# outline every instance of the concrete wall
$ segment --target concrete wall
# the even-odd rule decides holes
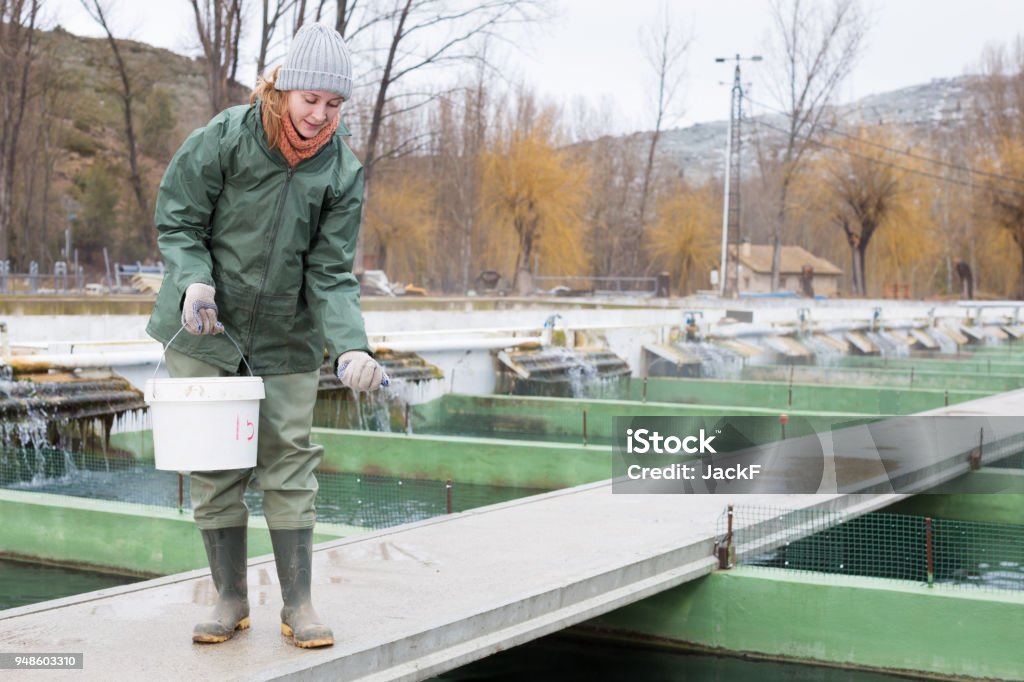
[[[741,272],[740,277],[741,281],[740,288],[741,293],[767,293],[772,291],[770,273],[755,273],[745,267]],[[832,297],[837,295],[839,291],[840,275],[817,274],[813,276],[813,287],[815,295],[820,295]],[[790,273],[780,275],[780,291],[791,291],[801,294],[803,290],[799,273]]]
[[[742,369],[742,378],[746,380],[784,382],[792,381],[804,383],[904,387],[982,391],[994,393],[1024,388],[1024,375],[1008,374],[980,374],[918,370],[914,368],[888,369],[776,365],[768,366],[748,366]]]
[[[325,454],[320,470],[326,471],[444,481],[451,480],[465,484],[500,486],[553,490],[610,478],[612,474],[612,454],[609,446],[462,437],[446,435],[412,435],[320,428],[313,428],[312,442],[325,446]],[[132,433],[116,433],[111,438],[111,447],[121,449],[144,461],[153,462],[151,431],[141,431]]]
[[[668,379],[652,378],[646,381],[646,400],[655,402],[724,405],[739,405],[784,410],[792,409],[810,411],[826,408],[831,411],[878,414],[882,415],[907,414],[942,407],[947,403],[952,404],[987,396],[989,392],[934,389],[914,389],[816,384],[789,384],[772,382]],[[634,379],[630,385],[630,400],[640,401],[644,394],[644,381]]]
[[[410,419],[415,433],[438,433],[515,438],[541,438],[545,440],[583,442],[584,414],[586,421],[586,439],[588,443],[612,443],[613,419],[617,416],[776,416],[784,412],[793,418],[804,417],[824,428],[832,422],[853,420],[873,416],[865,413],[811,411],[718,405],[702,405],[623,401],[504,396],[471,396],[450,394],[430,403],[414,407]],[[794,419],[792,429],[787,432],[790,437],[804,434],[797,425],[798,420]]]
[[[1013,593],[998,594],[924,586],[893,580],[817,575],[751,568],[738,568],[716,573],[587,622],[580,631],[624,641],[725,653],[738,653],[847,667],[1002,680],[1024,680],[1024,659],[1019,650],[1024,639],[1023,596]]]
[[[612,454],[609,446],[512,441],[495,439],[443,436],[403,435],[324,429],[314,429],[313,441],[325,446],[325,456],[321,470],[437,480],[452,480],[458,483],[553,490],[610,478],[612,474]]]
[[[181,514],[177,510],[24,491],[0,490],[0,556],[147,577],[170,574],[205,567],[207,563],[202,540],[189,511]],[[269,535],[262,517],[250,519],[248,556],[264,555],[272,551]],[[321,542],[364,531],[356,528],[331,524],[318,524],[314,540]]]
[[[933,371],[983,375],[992,374],[1007,374],[1024,375],[1024,354],[1017,350],[1020,359],[1009,356],[1001,357],[974,356],[957,359],[911,357],[907,358],[887,357],[844,356],[833,359],[834,364],[845,367],[856,367],[902,369],[906,370],[913,366],[918,371]]]

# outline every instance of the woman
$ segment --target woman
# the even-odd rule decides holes
[[[371,356],[360,310],[359,285],[351,270],[360,223],[363,182],[362,166],[340,137],[349,134],[339,119],[340,106],[351,94],[351,62],[341,35],[326,26],[310,23],[295,35],[284,64],[257,84],[248,106],[231,107],[191,134],[170,162],[160,186],[156,210],[159,246],[168,270],[146,331],[166,346],[183,325],[193,336],[180,335],[166,352],[168,370],[175,377],[230,376],[249,372],[239,350],[253,373],[263,378],[266,396],[261,404],[256,469],[192,472],[191,495],[196,524],[201,530],[218,599],[211,618],[194,627],[194,642],[223,642],[249,626],[246,574],[246,527],[249,513],[242,496],[248,484],[261,491],[282,591],[282,632],[301,648],[330,646],[334,636],[311,605],[310,588],[316,481],[314,474],[323,450],[310,442],[313,409],[325,346],[343,383],[356,390],[370,390],[382,384],[384,372]]]

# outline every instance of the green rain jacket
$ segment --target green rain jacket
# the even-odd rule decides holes
[[[166,345],[181,327],[181,307],[187,286],[196,282],[215,286],[219,320],[239,345],[257,376],[313,371],[323,363],[325,345],[333,362],[345,350],[369,350],[359,303],[359,286],[352,269],[361,216],[363,167],[341,137],[350,134],[344,125],[316,155],[289,169],[281,151],[267,147],[258,104],[228,108],[187,138],[168,166],[160,185],[155,214],[159,245],[167,270],[146,332]],[[197,336],[182,331],[171,346],[180,352],[231,372],[240,368],[239,352],[224,334]]]

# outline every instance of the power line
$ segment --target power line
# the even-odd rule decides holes
[[[976,187],[974,183],[964,181],[921,170],[911,168],[880,159],[867,156],[845,148],[812,139],[806,135],[796,135],[818,146],[834,150],[871,162],[897,169],[905,172],[935,179],[940,181],[972,188]],[[789,134],[789,131],[757,119],[749,119],[756,124],[784,134]],[[991,189],[1024,200],[1024,193],[1001,187],[992,187]]]
[[[897,149],[870,140],[866,140],[829,126],[820,123],[818,127],[832,134],[863,144],[881,149],[891,153],[908,157],[961,171],[995,179],[1004,180],[1016,183],[1024,184],[1024,178],[1021,178],[985,171],[961,164],[957,164],[907,151]],[[791,117],[790,113],[747,97],[749,101],[756,105],[784,116]]]

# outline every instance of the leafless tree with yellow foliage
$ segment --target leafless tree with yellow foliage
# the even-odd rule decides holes
[[[1018,38],[1010,48],[993,48],[984,56],[982,77],[977,80],[974,87],[975,105],[974,116],[979,139],[979,158],[975,164],[983,171],[980,180],[982,202],[979,208],[992,222],[1010,236],[1019,251],[1017,294],[1024,297],[1024,119],[1024,39]]]
[[[435,242],[432,237],[437,228],[433,190],[421,173],[411,168],[400,174],[383,173],[377,188],[378,200],[368,206],[364,216],[367,230],[373,234],[373,241],[378,247],[377,255],[379,268],[385,269],[391,279],[421,285],[428,281],[432,252]]]
[[[437,99],[440,93],[438,88],[404,87],[409,81],[441,76],[449,66],[486,60],[479,47],[479,40],[498,35],[509,27],[528,24],[545,18],[548,14],[545,0],[376,0],[366,4],[373,9],[366,12],[363,21],[377,26],[365,36],[372,48],[371,53],[380,56],[371,79],[373,93],[368,101],[369,107],[366,140],[361,152],[364,169],[364,201],[367,206],[376,200],[374,183],[379,161],[424,145],[418,138],[398,140],[398,147],[386,145],[382,139],[389,118],[426,107]],[[360,235],[355,258],[355,271],[363,270],[363,239]],[[352,15],[356,4],[338,1],[338,14]]]
[[[718,252],[717,237],[721,219],[720,214],[721,193],[717,186],[708,184],[697,189],[678,184],[673,191],[662,195],[656,206],[656,219],[650,231],[650,239],[646,245],[652,265],[671,274],[674,290],[681,292],[691,292],[703,286],[707,286],[710,270],[715,267]]]
[[[893,131],[877,126],[858,126],[852,133],[832,141],[823,165],[827,185],[830,191],[831,219],[843,232],[849,247],[853,295],[868,295],[866,253],[874,237],[885,227],[887,233],[886,264],[891,272],[909,279],[913,260],[932,249],[923,229],[928,209],[914,188],[913,169],[908,158],[893,157],[899,145],[898,138]]]
[[[545,273],[562,275],[583,273],[588,265],[588,255],[583,243],[584,214],[587,197],[587,167],[567,150],[561,148],[554,108],[540,108],[532,95],[520,92],[512,110],[502,117],[496,137],[482,157],[482,208],[487,221],[487,249],[491,258],[502,266],[494,268],[513,272],[513,284],[517,286],[524,271],[534,275]],[[539,260],[540,268],[533,266]]]
[[[1020,263],[1024,264],[1024,186],[995,176],[1024,179],[1024,143],[1019,137],[1009,137],[995,143],[994,156],[981,164],[994,176],[985,178],[982,182],[982,192],[983,208],[994,223],[1011,237],[1020,254]],[[1017,294],[1024,298],[1024,265],[1021,265]]]

